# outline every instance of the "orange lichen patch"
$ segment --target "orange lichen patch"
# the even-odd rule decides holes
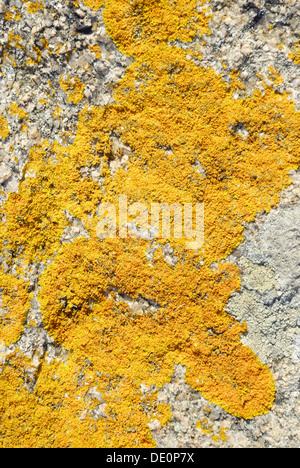
[[[7,122],[3,116],[0,116],[0,138],[5,139],[9,136],[9,127]]]
[[[12,115],[16,115],[18,118],[20,125],[21,123],[20,131],[24,132],[28,128],[27,124],[27,120],[29,116],[27,112],[23,109],[18,106],[17,103],[13,102],[12,102],[9,111]]]
[[[85,84],[80,81],[77,77],[70,77],[70,76],[65,79],[63,75],[62,75],[59,82],[60,86],[66,94],[67,96],[67,100],[72,103],[77,104],[82,100],[84,95],[83,94],[85,88]]]
[[[213,273],[207,266],[199,270],[188,263],[181,263],[174,268],[167,267],[160,253],[152,262],[152,266],[147,263],[144,252],[145,247],[138,242],[123,242],[119,239],[108,241],[104,244],[98,240],[79,240],[63,248],[42,278],[39,300],[44,314],[45,327],[55,340],[80,355],[84,353],[96,368],[101,368],[102,372],[129,378],[133,381],[160,386],[171,378],[173,367],[172,363],[178,360],[188,367],[187,380],[193,387],[200,390],[206,398],[219,404],[230,412],[242,417],[251,418],[253,414],[262,414],[271,408],[275,389],[271,374],[259,361],[251,351],[240,343],[239,336],[246,331],[246,326],[236,323],[232,318],[222,311],[232,291],[238,288],[239,282],[235,269],[229,265],[222,265],[219,272]],[[136,316],[125,305],[114,301],[115,290],[136,300],[140,296],[160,306],[155,314]],[[105,358],[108,354],[110,358],[105,365]]]
[[[289,58],[290,58],[298,65],[300,65],[300,40],[298,41],[297,41],[295,45],[294,50],[293,52],[289,54]]]
[[[197,45],[192,45],[191,48],[187,49],[186,52],[186,58],[190,60],[192,59],[195,60],[200,60],[200,62],[203,58],[203,56],[199,51],[199,46]]]
[[[114,180],[114,189],[133,196],[133,192],[144,201],[149,200],[172,203],[177,200],[184,202],[205,202],[206,211],[206,246],[204,255],[209,263],[226,257],[243,239],[243,222],[251,222],[258,211],[268,210],[278,202],[278,191],[290,183],[288,172],[297,165],[297,133],[300,119],[295,113],[293,104],[275,94],[271,88],[266,87],[265,93],[256,91],[252,98],[234,100],[225,83],[211,70],[199,69],[184,58],[180,50],[162,48],[160,57],[148,66],[138,62],[131,65],[115,94],[115,98],[122,110],[122,114],[112,107],[111,113],[115,121],[116,133],[122,134],[123,141],[130,146],[136,156],[127,173],[119,171]],[[100,130],[103,125],[102,111],[95,110],[93,119],[86,123],[88,127]],[[242,138],[231,129],[241,122],[248,133],[248,139]],[[193,164],[198,160],[206,172],[206,178]],[[136,82],[140,82],[138,94],[135,87]],[[165,148],[171,149],[167,155]],[[137,181],[133,187],[131,180]],[[278,139],[279,133],[283,139]]]
[[[51,157],[51,148],[46,142],[42,147],[37,147],[30,151],[30,159],[26,169],[27,176],[20,184],[19,192],[11,195],[6,204],[7,217],[5,223],[1,227],[1,233],[0,238],[6,238],[6,248],[11,250],[12,256],[17,249],[26,263],[45,260],[53,255],[60,246],[60,239],[68,222],[63,210],[67,210],[75,216],[87,221],[87,213],[91,212],[95,214],[96,207],[102,192],[96,183],[88,179],[82,179],[78,170],[78,162],[70,155],[68,151],[61,148],[61,154],[55,153],[55,159]],[[47,149],[50,154],[46,154]]]
[[[0,387],[0,414],[1,428],[5,428],[5,437],[0,439],[0,447],[57,448],[65,447],[76,448],[95,448],[124,446],[149,448],[153,446],[153,440],[147,424],[154,419],[161,419],[163,425],[169,416],[164,405],[155,404],[156,394],[143,396],[139,388],[130,384],[125,379],[122,383],[117,379],[109,379],[105,376],[95,377],[89,366],[70,357],[67,365],[62,362],[55,361],[49,365],[46,364],[46,357],[42,359],[32,378],[38,378],[33,393],[29,393],[24,385],[24,377],[30,369],[31,361],[17,354],[9,358],[10,364],[4,367],[1,374]],[[105,395],[105,414],[97,418],[93,416],[99,402],[95,399],[88,397],[88,389],[92,386]],[[18,422],[17,431],[15,423],[16,418]],[[19,392],[14,394],[17,387]]]
[[[284,82],[284,81],[283,77],[281,77],[278,71],[272,66],[270,66],[268,70],[269,75],[268,77],[271,81],[273,85],[275,87]]]
[[[12,21],[14,18],[14,13],[13,13],[8,10],[6,10],[4,16],[4,20],[7,21]]]
[[[57,106],[54,111],[53,113],[53,117],[58,119],[60,122],[61,118],[60,115],[61,117],[62,108],[61,108]]]
[[[48,79],[48,84],[50,88],[50,93],[51,93],[50,95],[48,94],[50,97],[54,95],[55,93],[56,95],[56,91],[51,81],[49,80]],[[45,47],[48,48],[47,44]]]
[[[7,21],[20,21],[21,19],[21,14],[18,10],[16,6],[14,6],[13,8],[12,6],[12,11],[6,10],[4,15],[4,19]]]
[[[100,59],[102,54],[101,49],[98,44],[96,44],[92,46],[89,46],[89,50],[95,55],[96,59]]]
[[[28,2],[27,5],[27,9],[28,13],[33,14],[40,10],[42,11],[44,10],[44,6],[42,1],[37,1],[35,2]]]
[[[14,369],[5,368],[2,391],[9,408],[14,408],[13,417],[26,422],[13,432],[9,409],[4,408],[0,417],[5,433],[1,441],[6,446],[50,446],[146,447],[155,446],[147,423],[157,419],[164,425],[170,417],[169,407],[157,405],[156,391],[144,394],[141,390],[141,383],[158,388],[169,382],[176,362],[187,367],[186,381],[210,402],[217,404],[233,415],[248,419],[268,412],[273,404],[276,388],[271,372],[239,338],[248,329],[225,312],[225,306],[232,293],[240,288],[239,272],[236,266],[222,262],[243,240],[244,224],[254,220],[257,213],[269,210],[279,202],[279,192],[290,184],[289,172],[298,167],[299,114],[286,94],[280,95],[273,91],[273,84],[279,79],[274,70],[270,70],[272,83],[251,97],[235,99],[235,91],[242,88],[237,72],[232,72],[229,86],[213,71],[198,67],[185,57],[187,52],[170,44],[177,39],[187,41],[207,30],[209,16],[196,10],[197,1],[180,0],[174,4],[168,0],[135,2],[107,0],[104,13],[107,29],[122,51],[136,58],[114,92],[115,103],[104,108],[86,108],[80,115],[74,143],[68,147],[46,143],[32,149],[17,193],[10,193],[3,207],[3,221],[0,225],[0,248],[9,268],[18,260],[21,270],[35,262],[43,262],[45,269],[39,280],[39,299],[45,328],[52,338],[70,352],[67,363],[43,361],[34,393],[28,396],[19,377],[23,363],[16,364]],[[130,204],[140,200],[150,209],[151,203],[205,203],[205,242],[203,248],[193,251],[185,249],[185,240],[171,237],[168,241],[177,258],[175,266],[167,263],[164,254],[164,240],[158,239],[152,244],[144,239],[120,239],[118,229],[116,238],[102,240],[97,236],[98,210],[101,201],[118,205],[120,195],[127,195]],[[89,386],[96,386],[106,402],[105,415],[92,423],[86,399]],[[61,77],[61,85],[71,102],[80,102],[84,84]],[[80,221],[86,234],[62,245],[62,235],[71,222],[70,216]],[[121,157],[123,145],[131,149],[126,171],[121,168],[112,176],[110,166],[111,160]],[[93,172],[94,167],[101,172],[101,186],[81,170]],[[150,307],[141,312],[129,304],[147,301]],[[114,143],[118,137],[122,144],[116,155]],[[146,252],[155,245],[150,263]],[[246,131],[244,137],[236,130],[241,127]]]
[[[12,101],[9,111],[12,115],[17,115],[17,116],[20,122],[21,121],[29,116],[27,112],[23,109],[18,106],[17,103],[13,102]]]
[[[7,21],[20,21],[21,19],[21,14],[18,10],[17,7],[13,7],[12,9],[13,11],[6,10],[4,16],[4,20]]]
[[[7,46],[8,50],[12,48],[12,46],[17,48],[20,49],[25,50],[25,48],[22,44],[21,46],[22,37],[18,35],[13,33],[14,32],[9,32],[8,34],[9,40]]]
[[[136,58],[147,52],[155,57],[158,51],[157,46],[159,44],[171,42],[178,40],[185,42],[190,42],[194,36],[209,32],[208,25],[211,16],[203,14],[209,10],[197,11],[199,5],[199,0],[179,0],[175,2],[168,0],[159,0],[157,3],[150,0],[145,0],[129,2],[125,0],[118,1],[112,0],[106,0],[104,13],[104,17],[108,33],[116,43],[121,52],[134,56]],[[203,5],[206,1],[201,2]]]
[[[95,11],[100,9],[103,5],[104,4],[104,0],[83,0],[83,3],[89,8]]]
[[[27,66],[30,66],[39,64],[42,58],[42,54],[40,49],[38,47],[34,46],[32,46],[31,56],[29,58],[26,63]]]
[[[21,132],[25,132],[28,128],[28,125],[26,123],[22,123],[20,129]]]
[[[4,341],[6,346],[17,341],[21,336],[28,311],[30,308],[30,301],[32,296],[28,292],[28,285],[21,279],[16,278],[14,275],[8,274],[0,270],[0,290],[2,291],[1,295],[0,310],[0,340]]]
[[[14,16],[14,20],[17,21],[21,21],[22,17],[20,12],[18,11],[16,11]]]
[[[196,427],[201,430],[202,433],[208,435],[212,435],[213,433],[213,440],[215,440],[214,430],[212,425],[208,424],[208,420],[206,419],[202,420],[204,421],[199,421],[196,423]]]
[[[203,334],[199,333],[195,334],[194,349],[190,349],[187,353],[185,362],[188,367],[186,378],[187,382],[195,388],[199,389],[204,397],[225,409],[232,414],[250,420],[254,414],[259,415],[267,413],[270,409],[273,403],[275,388],[272,376],[267,367],[261,364],[250,349],[241,345],[238,336],[246,331],[246,327],[235,325],[230,330],[219,335],[214,333],[208,338],[204,338]],[[230,399],[227,398],[226,391],[230,391]],[[199,348],[199,356],[197,360],[197,352]],[[191,361],[188,355],[191,354]]]
[[[0,365],[5,363],[5,353],[2,351],[5,346],[5,342],[4,341],[0,339]]]
[[[4,47],[3,48],[2,56],[3,58],[2,63],[4,63],[5,59],[9,60],[11,64],[15,67],[17,66],[15,61],[14,56],[10,55],[10,52],[13,47],[16,48],[20,49],[25,50],[25,48],[21,43],[22,39],[19,35],[12,33],[14,32],[9,32],[8,35],[8,40]]]
[[[219,436],[220,440],[221,440],[225,442],[227,441],[227,438],[226,431],[229,429],[221,427],[220,431],[219,432]]]
[[[15,58],[15,54],[11,54],[11,51],[16,48],[22,50],[23,54],[21,56],[18,60],[18,66],[22,67],[27,66],[33,66],[37,64],[41,61],[42,55],[41,50],[37,47],[32,44],[31,49],[28,54],[28,48],[26,51],[26,43],[19,34],[15,34],[12,30],[8,34],[8,39],[3,48],[3,59],[8,59],[13,66],[18,67]],[[18,13],[17,11],[13,19],[16,20],[20,20]],[[42,39],[42,40],[45,48],[48,41]]]
[[[30,365],[29,360],[16,356],[10,358],[11,366],[5,366],[1,375],[0,388],[1,400],[0,404],[1,410],[1,422],[5,421],[6,438],[1,438],[1,447],[46,447],[87,446],[96,447],[95,438],[95,431],[98,436],[97,426],[101,424],[95,422],[89,414],[85,421],[80,421],[79,417],[85,409],[84,394],[82,389],[77,390],[77,379],[71,379],[69,373],[70,369],[75,370],[71,363],[66,366],[62,363],[57,363],[47,366],[40,366],[38,382],[33,394],[29,393],[24,386],[23,377]],[[76,392],[75,400],[67,398]],[[18,394],[13,397],[15,388],[19,388]],[[16,432],[15,417],[18,421],[18,429]],[[90,407],[91,411],[95,404]],[[74,420],[74,415],[78,416]]]
[[[202,420],[204,421],[200,421],[196,423],[196,427],[201,430],[202,433],[207,435],[211,435],[213,441],[216,442],[221,441],[219,440],[226,442],[227,438],[226,431],[229,429],[221,427],[218,432],[216,432],[211,424],[209,424],[207,419]]]

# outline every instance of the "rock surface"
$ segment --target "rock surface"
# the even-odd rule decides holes
[[[163,429],[157,419],[149,426],[158,447],[242,447],[300,447],[300,226],[300,173],[295,172],[291,174],[292,185],[282,193],[280,204],[268,214],[262,214],[245,229],[245,240],[227,259],[239,266],[242,283],[241,290],[233,294],[227,306],[227,311],[239,320],[247,322],[248,332],[243,340],[271,370],[275,378],[277,389],[275,404],[269,414],[246,421],[230,415],[216,406],[207,402],[199,393],[191,389],[184,380],[185,368],[179,365],[175,367],[172,381],[159,390],[159,401],[170,405],[173,414],[170,421]],[[7,121],[10,133],[6,138],[0,138],[0,201],[5,200],[5,194],[16,192],[32,146],[45,139],[66,145],[73,141],[79,114],[83,107],[91,105],[104,106],[113,101],[113,86],[125,73],[126,69],[133,59],[122,55],[106,33],[101,10],[93,11],[81,3],[44,1],[44,7],[33,15],[28,12],[27,3],[13,0],[8,3],[0,0],[0,47],[1,55],[0,98],[0,114]],[[214,16],[210,21],[211,34],[195,40],[193,46],[204,57],[201,61],[194,58],[196,65],[213,68],[228,81],[231,70],[238,69],[241,73],[240,78],[245,87],[236,96],[250,94],[261,85],[258,73],[267,79],[269,67],[274,66],[284,80],[276,87],[279,94],[287,92],[298,106],[300,89],[299,66],[289,57],[299,37],[299,8],[296,0],[212,1],[208,4]],[[23,336],[16,344],[0,349],[0,360],[17,348],[33,360],[32,376],[46,350],[49,361],[54,358],[67,359],[67,351],[56,345],[44,329],[39,305],[35,296],[26,324],[35,322],[35,326],[25,326]],[[81,100],[76,104],[70,100],[60,84],[61,76],[78,77],[85,85]],[[86,234],[79,220],[73,219],[72,224],[65,232],[62,242],[69,242],[77,236]],[[34,265],[29,275],[35,295],[37,272],[41,265]],[[105,414],[105,405],[100,396],[92,393],[91,398],[99,398],[98,417]],[[6,14],[8,10],[13,16],[20,12],[21,20],[8,20]],[[177,260],[166,247],[166,255],[171,265]],[[11,113],[11,103],[16,103],[23,112]],[[204,432],[195,426],[199,419],[205,420]],[[33,376],[27,383],[29,391],[34,388],[35,381]],[[101,182],[101,175],[96,170],[91,177]],[[225,427],[227,439],[219,437]],[[126,167],[127,157],[118,164]],[[112,164],[112,173],[119,169]],[[142,310],[144,305],[132,304]]]

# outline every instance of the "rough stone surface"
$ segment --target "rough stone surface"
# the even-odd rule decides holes
[[[237,248],[228,259],[239,267],[242,281],[242,288],[232,296],[226,310],[240,321],[246,321],[249,331],[242,339],[272,371],[277,385],[276,403],[269,414],[249,421],[240,420],[206,401],[199,393],[192,390],[184,381],[185,369],[181,366],[175,367],[172,382],[159,390],[159,401],[170,405],[173,415],[171,420],[163,429],[158,421],[152,422],[150,428],[159,447],[253,447],[300,447],[300,441],[300,248],[300,172],[291,174],[293,184],[282,194],[279,206],[268,214],[260,214],[254,223],[246,227],[244,243]],[[78,8],[49,0],[44,1],[45,10],[33,16],[27,12],[26,5],[16,0],[5,2],[0,0],[0,49],[1,59],[0,94],[0,113],[9,123],[10,135],[0,143],[0,167],[1,201],[6,193],[16,191],[31,147],[44,139],[67,144],[74,138],[79,111],[86,105],[103,106],[113,101],[112,87],[124,74],[132,59],[122,55],[106,33],[101,11],[93,12],[83,5]],[[214,16],[211,22],[212,34],[195,41],[194,45],[203,56],[203,60],[196,62],[199,66],[212,67],[227,80],[231,69],[239,69],[246,89],[240,93],[250,94],[261,85],[258,73],[266,78],[269,67],[274,65],[284,79],[277,89],[279,93],[287,92],[299,106],[300,79],[297,65],[288,57],[299,36],[299,6],[297,0],[256,0],[249,2],[238,0],[222,2],[213,0],[209,4]],[[67,359],[67,352],[55,344],[44,329],[38,302],[34,299],[24,332],[18,343],[7,348],[0,348],[0,361],[18,346],[29,358],[34,356],[33,367],[38,366],[40,357],[47,351],[47,359]],[[24,48],[15,48],[15,66],[3,55],[9,44],[9,33],[13,26],[3,18],[8,2],[10,9],[15,6],[22,11],[22,19],[16,27]],[[58,83],[63,74],[77,77],[85,82],[84,98],[77,106],[69,101]],[[226,428],[227,441],[213,441],[210,434],[204,434],[195,425],[199,419],[207,419],[207,426],[217,435],[221,428]],[[61,242],[69,242],[79,235],[86,235],[80,221],[73,219]],[[21,119],[9,112],[11,102],[16,102],[30,117]],[[100,400],[95,418],[105,414],[105,405],[100,394],[91,391],[90,397]],[[28,56],[37,61],[35,46],[41,47],[42,55],[36,66],[22,67]],[[41,266],[37,265],[28,273],[34,293],[37,293],[36,274]],[[98,59],[89,47],[95,44],[100,45],[102,56]],[[166,260],[171,264],[177,260],[166,246]],[[143,312],[147,304],[132,303],[131,307]],[[29,372],[27,384],[29,390],[35,387]],[[92,178],[101,182],[100,172],[94,171]],[[41,38],[47,38],[48,48],[42,48]],[[126,158],[119,163],[126,168]],[[119,168],[111,166],[112,174]],[[59,118],[54,112],[59,107]],[[130,302],[131,298],[119,298]],[[28,325],[34,320],[35,326]]]

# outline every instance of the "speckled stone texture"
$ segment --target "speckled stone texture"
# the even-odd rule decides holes
[[[227,312],[248,325],[248,332],[242,339],[272,371],[276,382],[277,392],[274,406],[269,414],[246,421],[230,415],[207,401],[184,382],[185,368],[179,365],[175,367],[172,381],[159,390],[159,401],[170,405],[173,414],[170,422],[162,429],[158,420],[151,423],[151,430],[158,447],[218,447],[251,448],[300,447],[300,226],[300,172],[293,172],[291,176],[293,184],[282,193],[279,206],[267,214],[261,214],[245,229],[245,241],[226,259],[239,266],[242,283],[241,290],[233,294],[227,305]],[[45,10],[33,15],[29,14],[20,0],[0,0],[0,51],[1,55],[0,96],[0,114],[7,120],[11,132],[8,138],[0,142],[0,185],[5,193],[16,192],[31,147],[45,139],[65,144],[72,142],[79,113],[85,105],[104,105],[113,102],[113,86],[124,74],[132,59],[121,54],[106,33],[101,11],[93,11],[80,3],[78,7],[50,0],[44,0]],[[202,60],[195,60],[196,65],[213,68],[228,81],[231,70],[238,69],[245,89],[237,92],[236,97],[248,95],[261,86],[258,74],[267,79],[268,69],[273,65],[284,79],[277,87],[278,94],[289,93],[291,99],[298,105],[300,88],[299,67],[289,57],[299,37],[299,3],[295,0],[255,0],[251,2],[236,0],[217,1],[212,0],[209,4],[213,17],[210,22],[211,34],[194,41],[203,56]],[[39,358],[46,350],[48,357],[67,359],[67,352],[55,344],[44,329],[35,290],[38,268],[36,264],[29,273],[35,296],[27,322],[35,319],[36,327],[26,328],[19,342],[7,348],[0,349],[0,360],[17,347],[26,355],[34,358],[32,363],[33,375]],[[84,98],[77,106],[68,102],[59,82],[61,75],[77,76],[85,81]],[[3,55],[7,47],[12,24],[15,34],[20,35],[22,48],[12,47],[16,67]],[[85,235],[83,226],[74,218],[62,241],[69,241],[79,235]],[[22,10],[22,20],[17,23],[6,21],[3,16],[8,5]],[[9,112],[10,102],[17,102],[30,116],[28,122]],[[36,61],[34,45],[42,48],[42,58],[36,67],[23,67],[29,56]],[[212,440],[212,433],[217,434],[221,427],[226,428],[227,441]],[[209,434],[205,434],[194,425],[201,419],[205,419]],[[90,48],[96,43],[101,46],[102,57],[97,58]],[[48,40],[48,50],[42,47],[41,36]],[[29,378],[27,384],[29,391],[34,387],[35,382]],[[57,107],[61,108],[59,118],[54,116]],[[172,252],[165,252],[172,264]],[[100,175],[95,173],[92,178],[97,181]],[[27,128],[20,129],[24,121]],[[126,158],[120,163],[126,165]]]

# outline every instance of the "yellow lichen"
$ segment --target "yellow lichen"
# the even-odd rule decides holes
[[[31,2],[31,1],[27,3],[27,9],[28,13],[33,14],[40,10],[42,11],[44,10],[44,6],[42,1]]]
[[[207,419],[206,419],[202,421],[198,421],[196,424],[196,427],[201,430],[202,433],[204,434],[208,434],[210,435],[214,433],[212,425],[208,425],[208,423]]]
[[[300,65],[300,40],[296,42],[294,49],[294,51],[289,54],[289,58],[293,60],[297,65]]]
[[[0,116],[0,138],[5,139],[9,136],[9,127],[7,122],[3,116]]]
[[[41,50],[37,47],[36,46],[32,46],[32,49],[31,54],[29,58],[26,63],[27,66],[31,66],[39,64],[41,60],[42,56]]]
[[[226,431],[229,429],[221,427],[220,432],[219,430],[219,434],[220,440],[221,440],[225,442],[227,441],[227,438]]]
[[[104,0],[83,0],[83,3],[89,8],[95,11],[100,9],[103,5],[104,4]]]
[[[14,7],[12,8],[13,12],[12,12],[8,10],[5,11],[4,18],[5,21],[20,21],[21,19],[21,13],[16,9],[18,8]]]
[[[60,115],[61,117],[62,108],[58,107],[56,107],[53,113],[53,117],[58,119],[60,122],[61,118]]]
[[[16,115],[18,117],[19,121],[21,121],[26,118],[28,118],[28,113],[23,109],[18,106],[17,103],[13,102],[12,102],[9,110],[12,115]]]
[[[12,21],[14,16],[14,14],[8,10],[6,10],[4,16],[4,20],[7,21]]]
[[[85,84],[80,81],[77,77],[70,77],[70,76],[66,78],[62,75],[59,82],[60,86],[63,90],[66,93],[68,102],[73,102],[71,103],[77,104],[82,100],[84,95],[83,94],[85,88]]]
[[[22,17],[21,18],[21,13],[18,11],[17,10],[14,16],[14,20],[17,21],[21,21]]]
[[[4,47],[3,46],[2,59],[2,63],[4,63],[5,59],[9,60],[12,66],[16,67],[17,65],[14,58],[10,53],[12,47],[20,48],[20,49],[24,50],[24,46],[21,45],[20,42],[22,40],[20,36],[9,31],[8,36],[8,40]]]
[[[56,95],[56,91],[51,81],[49,80],[48,79],[48,84],[51,89],[51,95],[50,97],[54,95],[55,93]]]
[[[92,46],[89,46],[89,50],[95,55],[96,59],[100,59],[102,54],[101,49],[98,44],[96,44]]]
[[[186,366],[186,381],[209,401],[238,417],[248,419],[267,413],[273,405],[276,388],[270,371],[239,338],[248,329],[225,312],[225,306],[232,293],[240,288],[239,270],[234,265],[223,261],[243,240],[244,225],[254,220],[257,213],[269,210],[279,202],[279,192],[290,184],[289,172],[298,167],[299,114],[286,94],[278,95],[272,85],[279,79],[274,70],[270,70],[273,82],[249,97],[236,99],[235,91],[243,88],[236,71],[232,73],[229,85],[212,70],[199,67],[186,58],[186,51],[172,44],[176,39],[187,42],[208,30],[209,14],[197,11],[197,0],[149,1],[106,0],[104,14],[107,30],[122,52],[135,58],[114,92],[115,103],[104,108],[94,107],[84,109],[80,115],[74,143],[66,147],[45,142],[31,150],[18,193],[11,193],[3,207],[3,221],[0,225],[0,246],[9,269],[18,260],[20,267],[18,278],[2,276],[0,280],[6,285],[7,317],[12,320],[18,312],[10,289],[35,262],[44,264],[45,268],[39,280],[38,298],[43,316],[44,327],[52,338],[70,352],[66,363],[56,360],[48,364],[47,356],[41,358],[37,382],[33,393],[28,393],[21,377],[31,364],[19,355],[11,358],[2,371],[0,408],[1,446],[56,447],[155,447],[148,424],[156,419],[163,425],[170,419],[170,411],[167,405],[157,405],[157,389],[170,381],[176,362]],[[126,195],[131,203],[142,201],[150,209],[151,202],[168,203],[205,203],[205,245],[197,251],[185,250],[185,240],[172,237],[168,240],[178,259],[174,267],[165,261],[163,240],[157,239],[151,263],[146,254],[150,242],[144,239],[101,239],[97,236],[98,210],[100,202],[118,203],[120,195]],[[111,160],[122,155],[121,149],[116,157],[113,140],[117,136],[131,151],[126,171],[120,168],[112,178],[109,168]],[[82,99],[84,86],[79,80],[61,77],[60,84],[71,102],[78,103]],[[62,244],[61,238],[69,223],[69,215],[80,221],[86,232],[71,242]],[[102,394],[106,413],[95,421],[91,415],[98,402],[88,398],[88,390],[93,387]],[[140,313],[119,297],[129,298],[133,302],[143,298],[149,302],[149,310]],[[80,171],[85,167],[101,169],[102,185]],[[24,294],[18,327],[23,323],[28,299]],[[239,123],[248,132],[244,139],[235,129]],[[225,429],[220,428],[218,438],[225,441]],[[142,384],[155,389],[146,393],[141,391]],[[13,423],[16,418],[20,421],[17,428]]]
[[[3,340],[6,346],[18,341],[23,331],[23,328],[27,313],[30,308],[30,300],[32,296],[28,292],[28,285],[26,285],[22,279],[18,279],[13,275],[4,273],[3,270],[0,270],[0,286],[2,290],[0,308],[0,340]]]
[[[27,123],[22,123],[20,129],[21,132],[25,132],[26,131],[28,127]]]
[[[196,423],[196,427],[201,430],[202,433],[206,435],[210,435],[213,441],[216,442],[221,441],[226,442],[227,438],[226,431],[229,429],[221,427],[218,431],[214,431],[213,425],[209,424],[207,419],[202,420],[204,421],[199,421]]]
[[[168,0],[161,0],[158,2],[151,2],[147,0],[135,1],[131,2],[125,1],[116,2],[115,0],[107,0],[105,4],[104,17],[107,29],[109,34],[114,40],[121,51],[136,58],[143,54],[148,53],[154,61],[159,54],[159,48],[168,43],[177,40],[188,42],[198,34],[209,33],[208,24],[210,16],[204,14],[209,10],[196,11],[199,5],[199,0],[179,0],[175,2]],[[204,4],[205,0],[200,3]]]

